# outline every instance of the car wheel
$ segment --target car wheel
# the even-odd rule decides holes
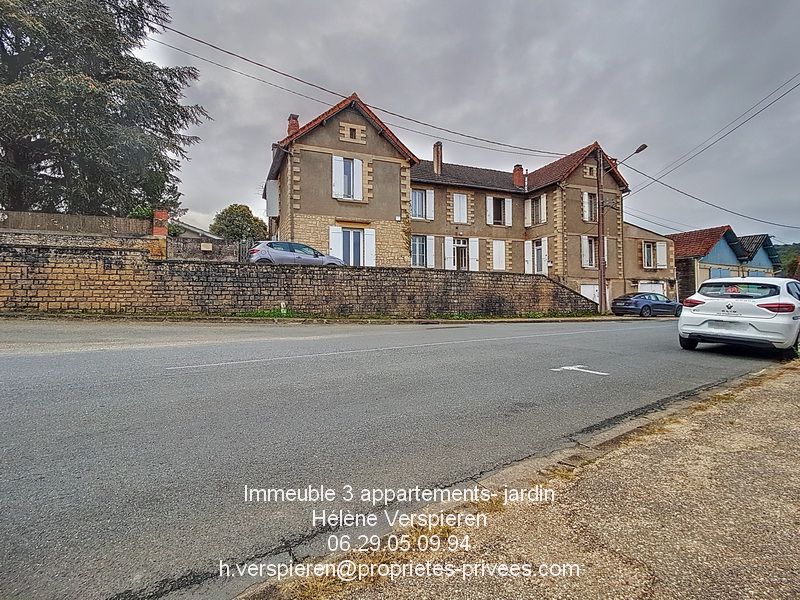
[[[685,338],[679,335],[679,342],[682,349],[688,350],[692,350],[696,349],[698,345],[698,341],[694,339],[690,338]]]
[[[256,264],[274,264],[270,259],[262,258],[263,259],[258,259],[256,262]]]
[[[800,332],[797,339],[793,345],[783,351],[783,357],[790,360],[800,358]]]
[[[680,305],[676,307],[675,311],[674,316],[678,317],[681,315],[682,311],[682,305]]]
[[[641,308],[640,315],[642,317],[648,317],[652,316],[652,308],[647,305]]]

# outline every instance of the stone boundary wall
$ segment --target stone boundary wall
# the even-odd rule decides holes
[[[0,246],[33,246],[95,249],[93,248],[144,250],[153,258],[167,258],[166,238],[150,236],[108,236],[104,234],[87,234],[47,232],[4,231],[0,228]]]
[[[49,232],[72,232],[82,234],[100,234],[110,236],[150,236],[153,224],[150,220],[71,214],[15,211],[0,211],[0,230],[38,231]]]
[[[201,260],[221,262],[238,262],[240,242],[236,241],[210,239],[204,238],[184,238],[168,237],[166,242],[167,248],[167,259]],[[211,250],[203,250],[204,246]]]
[[[149,259],[146,250],[95,248],[73,248],[0,244],[0,312],[74,311],[139,314],[189,313],[222,315],[286,307],[297,313],[322,316],[425,317],[456,313],[490,316],[516,316],[534,312],[596,311],[596,304],[565,287],[543,276],[506,273],[461,272],[404,268],[349,268],[259,265]]]

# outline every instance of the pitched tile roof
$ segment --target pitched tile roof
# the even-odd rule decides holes
[[[747,260],[752,260],[758,251],[765,243],[765,241],[769,241],[769,236],[766,234],[757,234],[755,235],[751,235],[739,236],[739,239],[747,255]]]
[[[301,127],[295,133],[288,135],[273,146],[273,159],[267,176],[268,180],[276,179],[286,154],[286,149],[291,143],[317,127],[340,112],[350,107],[354,108],[360,112],[398,151],[402,155],[406,157],[413,165],[420,161],[357,95],[353,93]],[[266,184],[262,196],[266,199]]]
[[[746,260],[751,261],[755,256],[759,249],[763,247],[771,261],[775,269],[781,270],[782,266],[780,257],[771,240],[769,234],[757,234],[753,235],[739,236],[739,240],[747,255]]]
[[[535,191],[544,187],[563,181],[589,157],[599,146],[597,141],[577,151],[567,155],[532,172],[527,175],[528,191]],[[616,161],[612,159],[603,151],[603,156],[609,167],[609,171],[624,191],[628,189],[627,181],[623,178],[616,165]]]
[[[284,147],[293,141],[301,137],[343,110],[350,107],[355,108],[376,127],[399,152],[414,164],[419,160],[391,131],[359,97],[355,92],[301,127],[294,133],[287,136],[277,144]]]
[[[411,167],[411,181],[420,183],[441,184],[510,192],[523,192],[522,188],[513,185],[513,172],[501,171],[447,163],[443,163],[441,176],[434,172],[432,161],[423,160]]]
[[[675,247],[675,258],[701,257],[706,256],[717,242],[724,236],[737,256],[741,259],[746,258],[746,254],[738,238],[733,231],[730,225],[716,227],[674,234],[665,235],[674,241]]]

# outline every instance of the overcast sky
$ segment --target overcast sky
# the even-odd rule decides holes
[[[623,158],[644,141],[650,147],[628,162],[652,176],[800,71],[800,2],[790,0],[734,1],[726,0],[581,2],[531,1],[462,2],[433,0],[349,1],[165,0],[172,7],[173,27],[344,94],[356,91],[365,102],[447,128],[516,145],[567,153],[598,140],[610,155]],[[181,173],[185,221],[206,227],[216,212],[231,203],[249,204],[257,215],[265,215],[260,194],[268,166],[271,143],[285,136],[288,113],[299,113],[301,125],[323,111],[325,107],[150,42],[141,56],[164,65],[195,65],[201,79],[187,91],[187,101],[202,104],[214,118],[196,129],[203,142],[192,148]],[[800,154],[800,87],[709,150],[665,178],[668,183],[714,203],[770,221],[800,226],[799,160]],[[706,206],[655,184],[630,198],[626,206],[678,231],[730,223],[739,235],[767,232],[786,242],[800,242],[800,231],[756,223]],[[508,170],[518,161],[531,171],[550,161],[539,157],[509,154],[444,142],[444,162]],[[338,98],[244,63],[167,31],[157,39],[334,104]],[[434,138],[393,129],[420,159],[430,159]],[[647,180],[628,169],[623,171],[633,190]],[[632,222],[667,234],[673,230],[629,217]],[[422,127],[378,113],[385,121],[418,129]],[[781,92],[800,82],[799,76]]]

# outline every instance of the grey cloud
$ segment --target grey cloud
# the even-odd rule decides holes
[[[799,4],[790,0],[762,2],[716,0],[655,2],[634,0],[606,3],[569,2],[347,1],[216,2],[183,0],[172,4],[174,27],[348,95],[354,90],[367,102],[449,128],[518,145],[569,152],[598,139],[611,155],[624,156],[644,141],[651,147],[630,163],[653,174],[800,70]],[[203,142],[192,149],[181,175],[188,220],[204,227],[216,211],[233,202],[247,203],[263,215],[260,187],[266,174],[270,144],[284,135],[287,114],[297,111],[303,123],[323,111],[324,107],[150,43],[142,55],[163,64],[195,64],[202,79],[187,92],[187,100],[205,105],[215,120],[196,129]],[[793,160],[800,152],[800,88],[665,180],[720,205],[772,221],[800,225]],[[740,233],[769,232],[786,241],[800,241],[800,232],[751,222],[717,211],[655,185],[630,199],[629,207],[698,227],[729,223]],[[547,163],[545,159],[492,152],[445,142],[445,161],[507,170],[518,161],[531,170]],[[337,99],[168,33],[161,38],[185,49],[333,103]],[[432,138],[399,130],[395,131],[420,158],[430,158]],[[634,188],[645,180],[628,169],[625,173]],[[663,232],[667,229],[635,221]]]

